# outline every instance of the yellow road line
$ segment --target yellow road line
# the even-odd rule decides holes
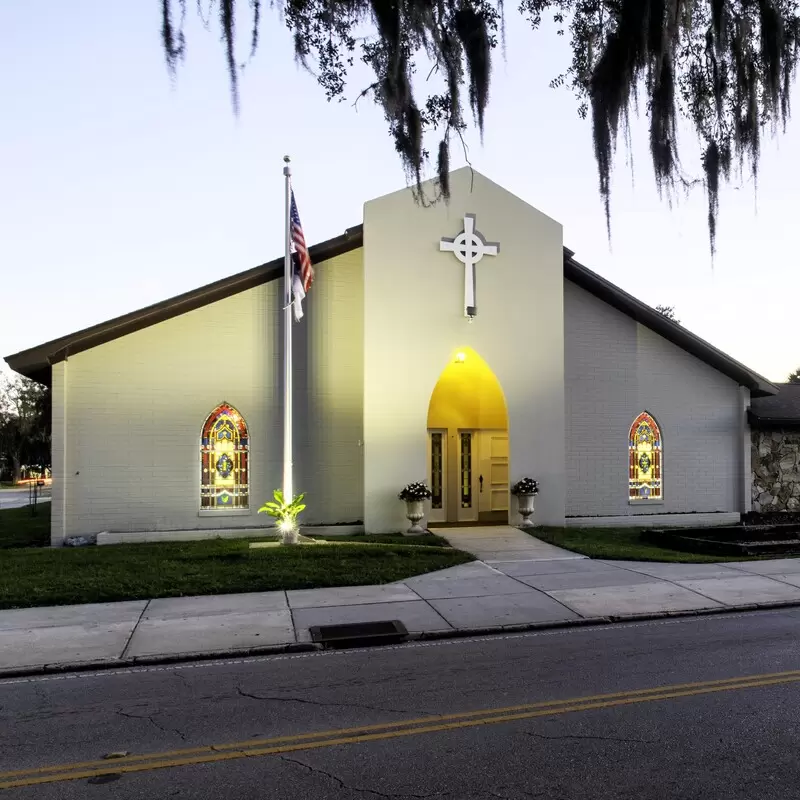
[[[12,788],[81,779],[107,774],[124,774],[284,753],[354,743],[374,741],[541,717],[727,691],[761,687],[800,682],[800,670],[786,672],[687,684],[682,684],[557,701],[431,717],[308,734],[252,740],[245,742],[128,757],[124,759],[87,762],[0,773],[0,789]],[[149,763],[132,763],[135,759]],[[403,727],[407,729],[385,730]],[[190,752],[199,754],[189,757]]]
[[[776,678],[789,678],[800,675],[800,670],[778,672],[708,681],[678,684],[559,700],[543,701],[534,703],[432,716],[346,728],[268,738],[260,738],[231,743],[204,746],[128,756],[113,761],[117,764],[129,763],[157,758],[174,757],[228,750],[237,750],[292,741],[301,741],[362,733],[385,729],[428,724],[444,721],[528,711],[543,708],[614,699],[618,698],[694,688],[708,687]],[[5,772],[0,773],[0,780],[10,777],[45,772],[108,766],[109,761],[104,759]]]

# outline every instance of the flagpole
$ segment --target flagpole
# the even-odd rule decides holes
[[[291,180],[290,157],[284,156],[285,165],[283,169],[285,180],[285,244],[283,312],[284,322],[284,427],[283,468],[283,488],[284,502],[291,502],[294,496],[293,485],[293,464],[292,460],[293,444],[292,400],[293,396],[292,375],[292,294],[291,235]]]

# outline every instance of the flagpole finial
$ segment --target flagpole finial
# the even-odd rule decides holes
[[[288,177],[291,173],[290,169],[290,165],[291,159],[289,155],[285,155],[283,158],[285,165],[283,171],[284,175]]]

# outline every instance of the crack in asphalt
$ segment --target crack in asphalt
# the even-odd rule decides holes
[[[425,680],[431,680],[434,676],[433,671],[426,673],[420,673],[410,676],[403,674],[394,674],[381,678],[370,679],[368,675],[364,678],[358,678],[350,677],[329,682],[323,681],[307,682],[293,681],[294,686],[301,691],[344,689],[362,689],[387,684],[394,686],[405,684],[415,685]]]
[[[24,753],[29,752],[37,747],[42,740],[38,737],[31,740],[17,740],[12,742],[4,740],[2,744],[3,748],[3,754],[16,750],[20,750]],[[70,745],[76,745],[97,746],[97,738],[93,734],[92,738],[87,739],[69,738]]]
[[[246,698],[261,701],[292,702],[323,707],[342,707],[357,708],[379,712],[388,712],[401,714],[414,713],[425,713],[410,709],[397,709],[373,706],[349,702],[328,702],[290,696],[270,696],[258,695],[244,691],[240,686],[236,686],[236,690],[239,695]]]
[[[191,682],[185,673],[185,670],[174,670],[170,673],[175,677],[179,678],[186,687],[191,689],[194,688]]]
[[[97,710],[93,708],[77,708],[79,709],[36,711],[25,714],[20,714],[15,717],[15,724],[27,722],[34,722],[52,720],[62,717],[73,716],[92,713]]]
[[[340,789],[371,795],[389,800],[396,798],[410,798],[422,800],[426,798],[443,797],[449,796],[449,793],[440,793],[440,792],[421,794],[409,793],[386,793],[375,790],[351,786],[337,776],[322,769],[293,758],[283,755],[278,756],[282,761],[300,766],[306,769],[311,773],[321,775],[335,782]]]
[[[153,715],[138,715],[123,711],[120,709],[116,709],[115,713],[126,718],[140,720],[144,720],[149,722],[161,732],[166,733],[173,733],[179,736],[183,742],[187,741],[186,736],[179,730],[175,728],[166,728],[154,720]]]
[[[497,791],[490,789],[487,790],[491,795],[499,800],[515,800],[511,796],[504,794],[499,794],[498,791],[503,790],[507,790],[516,793],[517,797],[523,795],[534,800],[545,797],[549,800],[567,800],[567,798],[554,796],[550,790],[544,790],[534,793],[528,791],[520,788],[513,789],[510,787],[501,786],[503,787],[496,787]]]
[[[45,706],[49,706],[51,701],[46,691],[46,687],[42,686],[39,684],[33,684],[33,688],[34,694],[39,698],[41,705]]]
[[[647,744],[649,745],[658,744],[658,741],[626,738],[620,737],[593,735],[555,735],[551,736],[543,734],[526,731],[520,731],[523,735],[546,740],[585,740],[608,741],[627,743]]]

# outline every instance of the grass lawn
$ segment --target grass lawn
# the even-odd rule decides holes
[[[50,510],[51,504],[48,502],[37,505],[37,515],[32,517],[30,507],[7,509],[0,509],[0,550],[7,548],[30,547],[44,547],[50,545]]]
[[[715,563],[729,561],[757,560],[759,557],[730,557],[692,553],[662,547],[640,540],[639,529],[625,528],[568,528],[537,528],[527,531],[535,537],[563,548],[595,558],[609,559],[691,563]]]
[[[38,517],[30,517],[29,509],[0,509],[0,581],[0,609],[166,597],[360,585],[386,583],[471,561],[473,556],[446,546],[444,539],[431,535],[415,537],[354,535],[330,538],[331,544],[280,548],[250,549],[251,540],[222,540],[54,549],[40,547],[49,540],[49,509],[40,508]]]

